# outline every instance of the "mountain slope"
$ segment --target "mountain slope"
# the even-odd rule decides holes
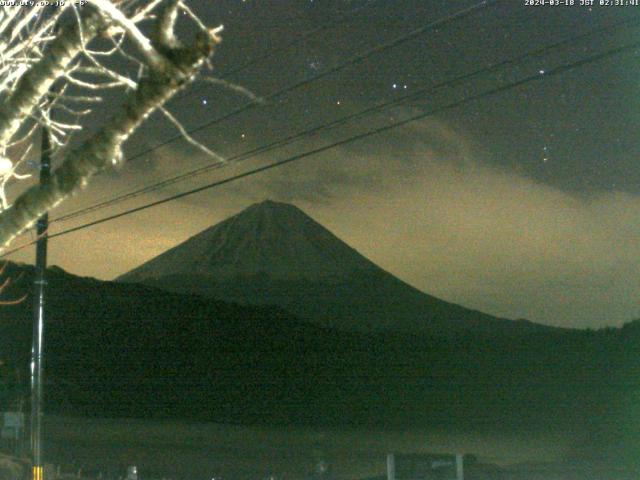
[[[46,398],[48,411],[101,416],[172,417],[231,422],[335,425],[418,426],[454,429],[577,428],[588,420],[624,426],[637,391],[639,325],[599,332],[560,330],[528,332],[516,337],[482,336],[474,333],[454,337],[340,332],[310,324],[276,308],[239,306],[192,295],[169,293],[148,286],[106,282],[74,276],[53,268],[48,273],[45,338]],[[23,304],[0,307],[0,365],[20,366],[26,388],[31,336],[32,295]],[[10,265],[6,274],[15,279],[4,298],[17,298],[32,288],[33,268]]]
[[[176,292],[193,293],[244,304],[270,304],[282,307],[300,317],[327,326],[344,330],[424,332],[451,334],[469,330],[497,334],[545,327],[522,321],[517,322],[498,318],[443,301],[413,288],[371,262],[293,205],[266,201],[253,205],[236,215],[200,233],[118,278],[121,282],[142,283]]]
[[[138,282],[171,274],[207,275],[223,281],[239,277],[250,277],[266,273],[273,279],[284,280],[316,279],[343,277],[356,273],[378,271],[378,267],[339,239],[296,207],[289,204],[266,201],[253,205],[234,216],[204,231],[117,279],[129,282]]]

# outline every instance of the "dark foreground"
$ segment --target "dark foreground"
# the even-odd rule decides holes
[[[574,442],[571,433],[519,434],[496,436],[476,434],[454,434],[420,431],[390,432],[370,430],[337,430],[277,427],[247,427],[195,422],[47,417],[45,421],[46,442],[44,451],[47,462],[62,466],[61,471],[76,474],[80,471],[83,478],[123,478],[129,465],[137,465],[141,479],[251,479],[262,480],[271,476],[278,479],[309,479],[320,480],[380,478],[385,472],[386,454],[390,452],[452,453],[457,452],[475,455],[476,460],[468,466],[465,480],[638,480],[640,472],[612,464],[573,458]],[[322,461],[330,467],[325,477],[314,474],[315,466]]]

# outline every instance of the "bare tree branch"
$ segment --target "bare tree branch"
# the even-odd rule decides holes
[[[111,164],[117,163],[122,159],[121,146],[137,128],[157,109],[161,107],[174,94],[192,81],[203,64],[213,52],[214,47],[220,40],[217,35],[220,29],[215,29],[199,34],[191,46],[182,46],[176,42],[173,32],[175,17],[175,4],[169,5],[158,20],[159,30],[166,29],[172,30],[158,33],[155,43],[160,59],[149,65],[148,74],[139,81],[136,88],[126,99],[119,111],[108,120],[99,131],[80,146],[67,154],[62,164],[52,175],[49,185],[31,187],[14,202],[13,206],[0,215],[0,247],[5,247],[18,235],[31,227],[40,216],[86,185],[91,177]],[[76,45],[77,51],[81,51],[82,47]],[[98,27],[91,27],[95,33]]]
[[[82,50],[79,32],[81,27],[86,39],[93,38],[104,23],[98,12],[93,12],[83,18],[81,24],[76,23],[66,26],[51,44],[48,54],[24,73],[9,96],[0,107],[0,146],[8,144],[13,136],[21,126],[26,116],[30,114],[39,103],[59,76],[63,75],[74,59]]]
[[[5,276],[5,272],[7,264],[5,261],[0,268],[0,298],[4,293],[7,288],[12,284],[12,277],[7,277],[2,280],[3,276]],[[6,300],[0,299],[0,306],[13,305],[18,304],[22,302],[26,299],[28,295],[24,294],[23,296],[17,299]]]

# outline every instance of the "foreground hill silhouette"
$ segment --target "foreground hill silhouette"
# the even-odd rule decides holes
[[[249,207],[238,214],[202,232],[118,278],[120,282],[141,283],[180,293],[191,293],[247,305],[277,305],[303,319],[328,327],[366,332],[389,330],[404,332],[423,332],[449,335],[467,331],[492,334],[550,329],[530,322],[501,319],[437,299],[414,288],[380,268],[343,242],[295,206],[268,200]]]
[[[598,331],[551,330],[492,335],[460,334],[455,336],[346,332],[310,324],[276,307],[248,307],[208,299],[199,296],[168,293],[153,287],[80,278],[55,268],[49,270],[48,313],[45,335],[46,411],[78,415],[155,418],[186,418],[219,422],[399,428],[405,427],[465,431],[568,431],[576,435],[576,455],[602,455],[609,451],[617,459],[637,459],[640,358],[640,321],[621,328]],[[27,388],[32,306],[30,298],[22,304],[0,308],[1,359],[22,371],[22,390]],[[10,299],[31,290],[33,267],[10,264],[7,274],[17,280],[6,294]]]

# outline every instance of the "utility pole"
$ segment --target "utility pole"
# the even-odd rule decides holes
[[[34,290],[34,300],[33,333],[31,359],[31,441],[32,463],[32,480],[43,480],[42,444],[43,364],[44,325],[45,317],[45,298],[47,255],[48,233],[48,213],[44,213],[37,221],[37,236]],[[51,158],[51,141],[49,128],[45,126],[42,130],[40,173],[39,181],[41,186],[47,185],[50,180]]]

